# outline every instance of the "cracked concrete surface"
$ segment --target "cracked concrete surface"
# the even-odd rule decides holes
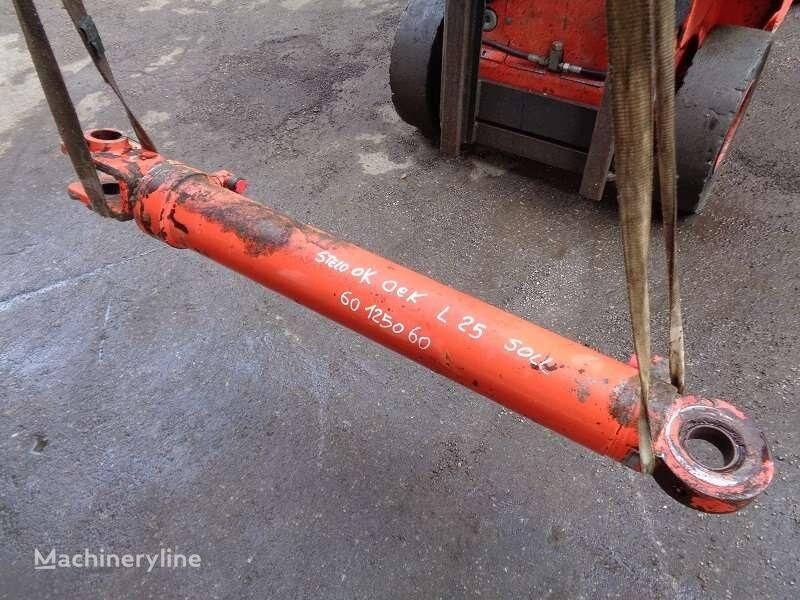
[[[800,467],[797,300],[799,275],[800,125],[800,14],[795,7],[780,33],[765,75],[707,211],[681,225],[684,301],[687,313],[689,386],[696,393],[726,398],[755,415],[777,455],[777,481],[757,503],[735,516],[711,518],[676,505],[651,483],[195,255],[166,248],[129,225],[98,219],[65,196],[71,177],[7,3],[0,8],[0,175],[5,183],[0,194],[0,597],[412,598],[795,598],[800,585]],[[391,110],[387,80],[388,53],[402,0],[262,0],[243,4],[209,0],[149,0],[134,10],[122,2],[89,2],[120,80],[165,153],[208,170],[227,168],[251,179],[251,196],[290,215],[337,234],[616,357],[625,359],[631,348],[615,209],[578,198],[576,181],[556,171],[486,151],[447,162]],[[76,102],[100,125],[121,126],[125,121],[86,60],[62,9],[40,3]],[[157,553],[161,547],[202,556],[198,570],[33,570],[33,548]],[[656,268],[657,335],[665,340],[663,268]]]

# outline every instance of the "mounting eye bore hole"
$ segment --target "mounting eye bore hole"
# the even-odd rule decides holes
[[[706,424],[692,426],[686,433],[683,444],[690,458],[704,468],[713,471],[722,471],[733,467],[740,459],[739,448],[731,434],[726,429],[716,425]]]
[[[122,139],[124,137],[122,132],[116,130],[110,129],[96,129],[90,131],[89,134],[92,137],[98,140],[107,141],[114,141]]]
[[[118,196],[120,193],[120,186],[118,182],[114,181],[112,182],[106,182],[101,185],[103,193],[107,196]]]

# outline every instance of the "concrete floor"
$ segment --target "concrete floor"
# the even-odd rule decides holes
[[[169,249],[127,225],[101,220],[65,197],[70,174],[7,2],[0,9],[0,265],[0,595],[4,598],[468,598],[796,598],[800,593],[800,462],[798,350],[800,151],[800,10],[790,14],[707,212],[680,226],[691,390],[728,399],[756,416],[778,458],[776,483],[753,505],[735,516],[709,517],[674,504],[651,481],[593,454],[193,254]],[[621,359],[631,351],[615,209],[578,198],[576,181],[554,170],[487,152],[445,162],[414,130],[398,121],[389,102],[387,57],[403,0],[265,0],[243,3],[214,0],[149,0],[140,3],[90,2],[119,76],[165,152],[204,169],[228,168],[250,178],[252,197]],[[78,46],[62,10],[48,6],[43,11],[86,125],[122,125],[123,118]],[[33,547],[66,551],[158,552],[162,546],[203,557],[200,570],[33,570]],[[663,315],[663,269],[657,269],[655,303]],[[655,330],[663,341],[663,317]]]

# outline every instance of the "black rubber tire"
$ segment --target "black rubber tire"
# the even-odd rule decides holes
[[[684,24],[689,13],[692,5],[692,0],[675,0],[675,13],[676,17],[675,24],[676,30],[680,29]]]
[[[438,138],[440,129],[439,122],[439,102],[440,96],[443,26],[445,0],[411,0],[401,17],[391,54],[390,69],[390,83],[393,104],[400,117],[406,122],[418,128],[429,138]]]
[[[732,138],[769,54],[772,37],[770,33],[760,30],[735,26],[719,26],[712,31],[695,55],[676,97],[676,130],[678,193],[678,210],[683,215],[694,214],[701,211],[710,196],[718,166],[725,157],[720,154]]]

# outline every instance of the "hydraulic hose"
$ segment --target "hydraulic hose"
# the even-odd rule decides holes
[[[588,78],[604,81],[607,77],[607,72],[600,70],[592,69],[585,67],[580,67],[581,71],[580,74],[585,76]]]
[[[483,39],[483,44],[511,55],[539,65],[544,67],[548,67],[548,59],[542,56],[536,54],[530,53],[491,40]],[[591,79],[602,81],[606,80],[607,74],[605,71],[590,68],[570,63],[563,62],[559,63],[558,72],[579,75]]]
[[[545,60],[544,58],[534,54],[530,54],[506,45],[490,40],[485,39],[481,41],[483,44],[502,51],[510,55],[537,63],[538,64],[544,64]]]

